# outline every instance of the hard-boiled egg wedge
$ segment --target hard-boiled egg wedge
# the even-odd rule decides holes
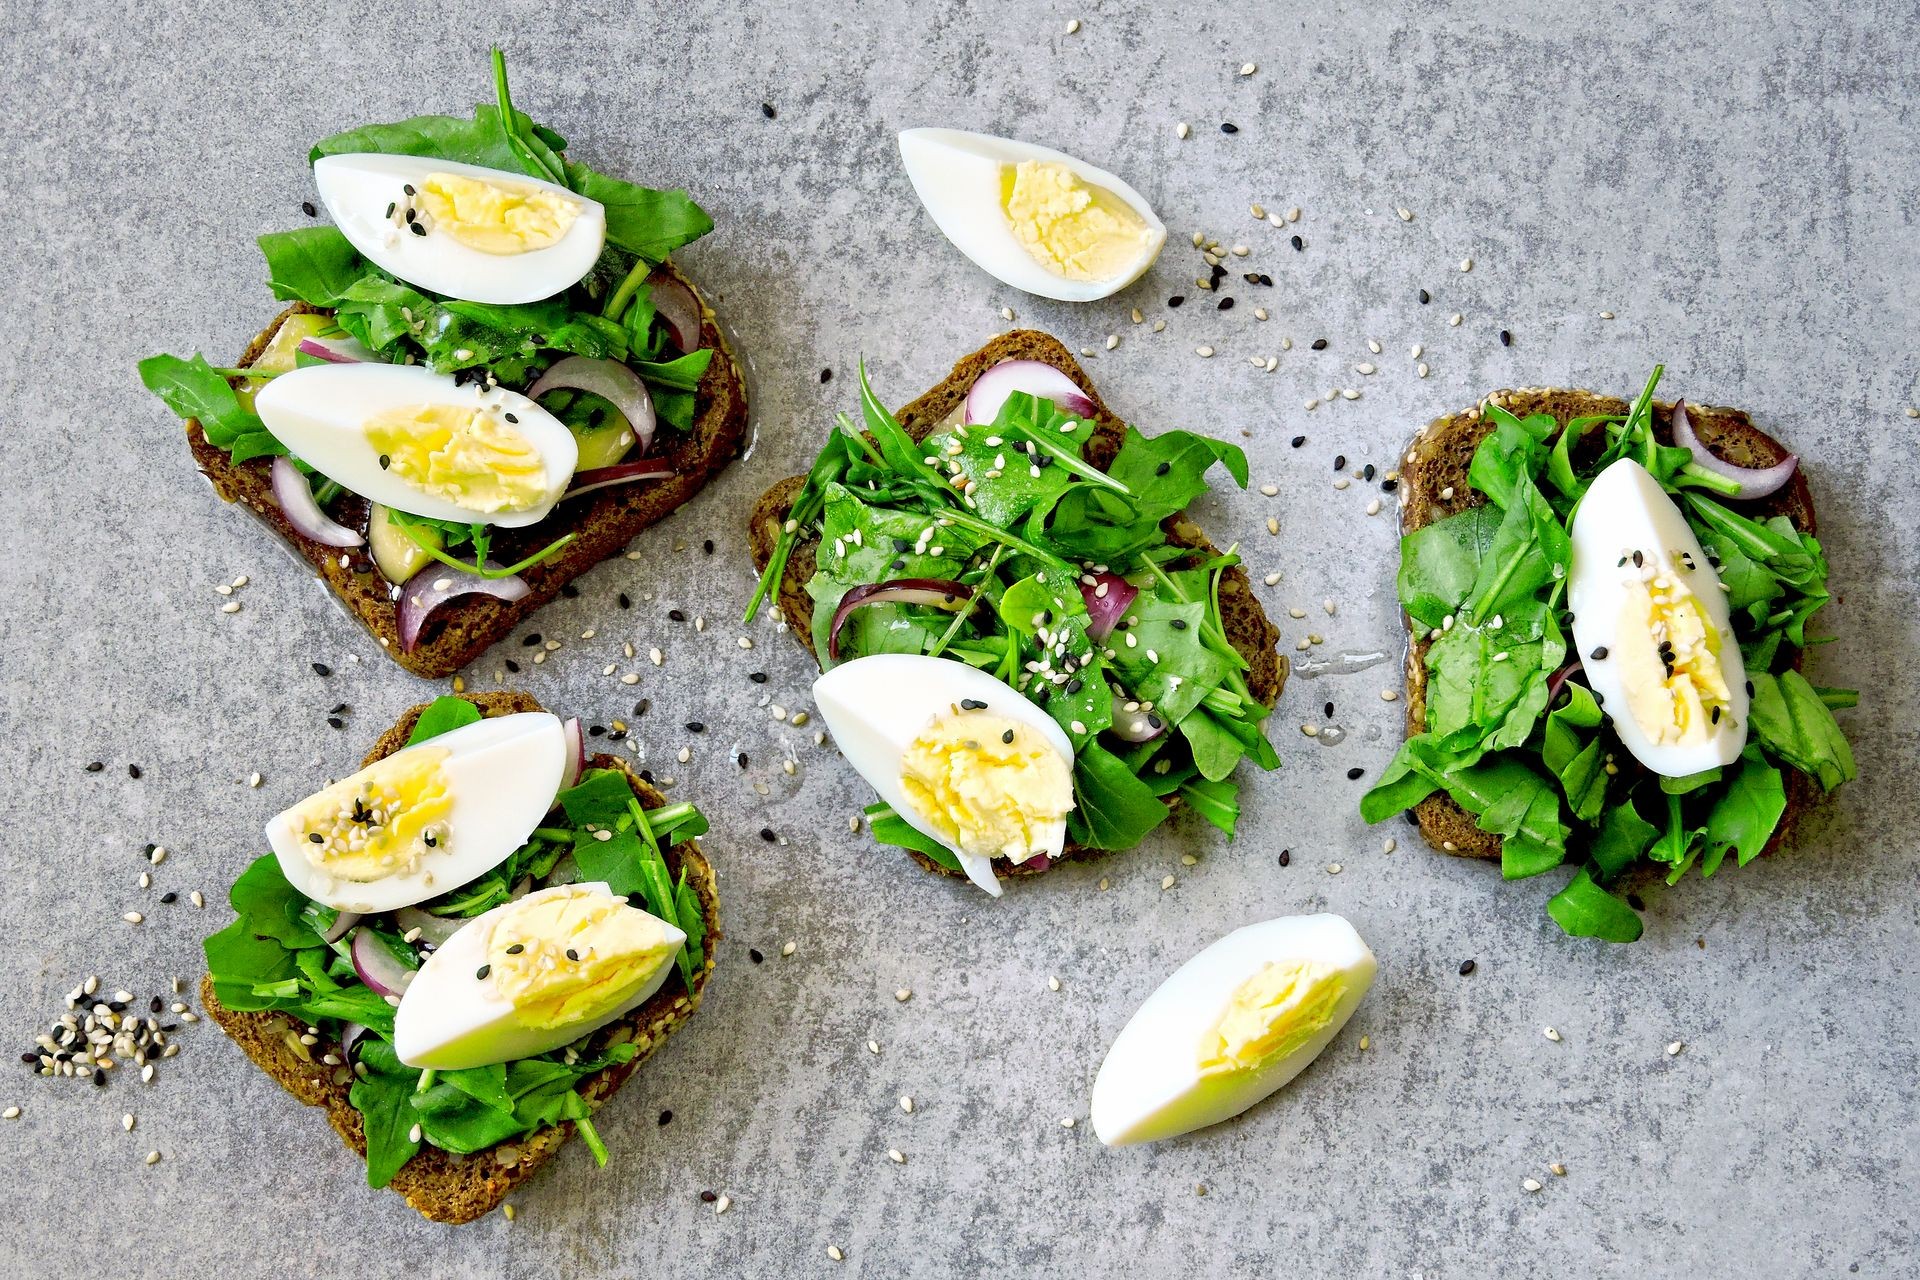
[[[990,863],[999,856],[1020,864],[1037,855],[1058,856],[1065,842],[1065,816],[1074,806],[1072,787],[1073,751],[1067,735],[1047,714],[999,679],[958,661],[917,655],[887,654],[857,658],[826,671],[813,686],[814,701],[845,757],[890,806],[913,827],[953,852],[971,881],[995,897],[1002,891]]]
[[[256,394],[255,408],[270,432],[297,458],[354,493],[404,513],[452,521],[515,527],[539,522],[563,496],[577,466],[578,446],[573,432],[534,401],[505,389],[457,381],[416,365],[340,364],[308,366],[276,377]]]
[[[525,1058],[558,1049],[610,1023],[644,1002],[664,983],[687,936],[680,929],[612,895],[606,883],[580,883],[542,889],[487,912],[461,927],[427,959],[407,988],[394,1017],[394,1047],[403,1064],[418,1068],[461,1069]]]
[[[266,826],[266,836],[289,883],[306,896],[340,911],[388,912],[444,894],[485,873],[518,849],[553,806],[570,754],[562,722],[550,713],[532,712],[483,719],[393,754],[328,787],[275,816]]]
[[[1600,473],[1582,499],[1571,526],[1572,571],[1568,597],[1573,633],[1585,676],[1623,745],[1644,767],[1663,776],[1678,777],[1729,764],[1738,758],[1747,738],[1748,697],[1744,667],[1721,580],[1674,501],[1639,463],[1623,458]]]
[[[491,304],[527,303],[554,296],[580,280],[591,270],[605,245],[605,207],[556,184],[513,173],[425,157],[379,154],[342,154],[322,158],[314,164],[315,184],[330,214],[353,247],[376,266],[417,287],[452,298]]]
[[[1273,1093],[1307,1067],[1346,1023],[1371,985],[1378,963],[1347,920],[1332,914],[1276,918],[1233,931],[1193,957],[1154,991],[1120,1033],[1101,1066],[1092,1091],[1091,1118],[1098,1137],[1110,1147],[1157,1140],[1185,1133],[1237,1115]]]
[[[1166,239],[1166,229],[1141,195],[1117,176],[1051,149],[984,134],[923,127],[901,133],[899,143],[907,174],[925,207],[948,239],[977,265],[1006,284],[1032,294],[1067,301],[1089,301],[1107,297],[1139,278],[1153,263]]]

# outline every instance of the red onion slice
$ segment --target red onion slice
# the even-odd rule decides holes
[[[356,973],[366,986],[383,996],[401,996],[415,973],[401,963],[372,933],[371,929],[363,927],[355,931],[350,949],[350,957]]]
[[[501,578],[485,578],[432,561],[417,573],[402,587],[397,605],[397,627],[403,652],[412,652],[427,620],[438,607],[449,600],[471,594],[484,594],[508,602],[520,600],[530,594],[530,586],[517,575]]]
[[[1676,444],[1691,451],[1695,462],[1704,469],[1736,483],[1739,487],[1732,496],[1739,499],[1756,499],[1773,494],[1786,484],[1797,468],[1798,456],[1790,454],[1780,462],[1766,467],[1742,467],[1718,458],[1699,440],[1693,428],[1683,399],[1674,403],[1671,421],[1673,436]]]
[[[649,479],[671,479],[677,474],[672,468],[659,461],[638,461],[578,472],[574,476],[562,500],[570,499],[592,491]]]
[[[610,402],[624,415],[636,436],[639,455],[644,456],[650,447],[655,432],[656,418],[650,394],[640,376],[621,361],[568,355],[550,368],[525,393],[529,399],[536,400],[549,389],[566,388],[592,393]]]
[[[323,545],[344,548],[358,547],[365,542],[361,534],[334,521],[325,514],[314,497],[308,480],[286,455],[273,457],[271,468],[271,488],[277,502],[296,532]]]
[[[332,943],[342,937],[362,919],[359,913],[343,911],[338,913],[333,923],[321,936],[325,942]]]
[[[965,401],[965,420],[968,425],[991,424],[997,417],[1001,408],[1013,392],[1022,391],[1053,402],[1061,411],[1084,419],[1093,417],[1097,409],[1086,392],[1065,373],[1049,364],[1031,360],[1010,360],[995,365],[976,380]]]
[[[1138,588],[1119,575],[1108,572],[1093,574],[1094,582],[1089,583],[1082,578],[1079,586],[1090,617],[1088,633],[1094,641],[1103,641],[1109,636],[1138,594]]]
[[[1560,690],[1567,680],[1575,673],[1583,670],[1581,660],[1576,657],[1564,665],[1550,676],[1547,686],[1547,707],[1552,708]]]
[[[670,339],[682,354],[701,349],[702,309],[697,297],[689,287],[662,267],[656,267],[647,280],[648,291],[657,315],[667,327]]]
[[[828,649],[829,660],[838,662],[840,655],[838,642],[844,622],[858,608],[873,604],[918,604],[955,612],[974,595],[973,589],[957,581],[922,578],[909,578],[853,587],[844,594],[832,620]]]
[[[343,1061],[351,1063],[353,1050],[358,1041],[369,1031],[363,1024],[349,1022],[343,1025],[341,1039],[341,1056]]]
[[[296,348],[297,352],[329,363],[344,364],[371,362],[383,362],[375,352],[351,337],[326,338],[311,336],[301,339]]]
[[[569,790],[577,784],[585,769],[585,751],[581,723],[575,716],[562,722],[565,740],[569,748],[568,759],[559,787],[560,791]]]
[[[419,929],[418,939],[439,947],[464,924],[464,920],[436,915],[411,905],[400,909],[394,913],[394,923],[402,930],[403,936]]]

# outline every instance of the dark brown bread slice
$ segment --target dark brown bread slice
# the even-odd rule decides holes
[[[425,1145],[394,1177],[390,1186],[427,1219],[462,1224],[488,1213],[541,1166],[571,1137],[576,1126],[570,1121],[471,1155],[456,1155]],[[207,1012],[260,1068],[306,1105],[325,1107],[330,1124],[354,1153],[364,1158],[366,1149],[360,1114],[349,1102],[352,1075],[347,1068],[324,1066],[319,1057],[338,1052],[337,1044],[300,1045],[303,1028],[277,1013],[229,1011],[216,1000],[210,976],[201,982],[201,1000]],[[640,1051],[632,1061],[606,1068],[586,1081],[581,1092],[596,1109],[622,1086],[637,1067],[696,1011],[714,966],[720,921],[715,876],[695,842],[669,847],[664,856],[676,880],[683,868],[700,901],[707,931],[704,965],[695,972],[691,995],[676,974],[642,1006],[595,1036],[595,1049],[618,1042],[633,1042]],[[542,709],[532,697],[516,691],[467,695],[487,717]],[[363,762],[369,764],[402,748],[426,704],[412,708],[380,738]],[[617,756],[592,756],[590,766],[621,770],[644,807],[655,808],[667,800]]]
[[[396,623],[395,593],[363,547],[345,553],[297,534],[272,497],[268,459],[232,464],[225,451],[207,442],[197,420],[186,421],[187,436],[197,464],[222,499],[239,504],[276,532],[326,582],[395,662],[429,679],[449,675],[472,661],[561,591],[564,585],[623,548],[637,533],[676,511],[741,450],[747,423],[746,390],[732,352],[703,298],[701,341],[716,353],[697,390],[696,415],[690,432],[664,428],[655,436],[655,456],[674,467],[674,479],[601,490],[563,504],[552,517],[531,529],[499,531],[494,558],[508,564],[572,530],[578,540],[522,574],[532,591],[515,603],[478,595],[453,600],[437,610],[412,653],[401,651]],[[235,368],[253,364],[287,316],[320,310],[297,302],[281,313],[253,342]],[[670,263],[664,269],[693,287]]]
[[[1628,402],[1587,391],[1549,388],[1495,391],[1472,409],[1435,419],[1416,435],[1404,453],[1398,485],[1402,530],[1409,533],[1445,517],[1483,504],[1486,499],[1467,482],[1474,450],[1492,428],[1482,409],[1489,402],[1522,417],[1547,412],[1563,425],[1579,417],[1626,414]],[[1743,410],[1688,404],[1688,417],[1702,443],[1720,458],[1741,466],[1767,466],[1784,459],[1791,451],[1758,428]],[[1444,793],[1435,793],[1413,809],[1423,836],[1434,849],[1461,856],[1499,858],[1501,838],[1481,830],[1470,815]],[[1789,484],[1767,499],[1740,505],[1744,512],[1762,520],[1784,514],[1802,531],[1815,532],[1814,509],[1803,471],[1796,471]],[[1427,640],[1411,633],[1405,663],[1406,733],[1412,737],[1426,726],[1425,688]],[[1796,771],[1787,772],[1787,809],[1765,851],[1777,848],[1813,794],[1811,781]],[[1671,444],[1671,404],[1655,402],[1654,431],[1660,442]]]
[[[1040,331],[1017,330],[999,336],[958,362],[944,380],[897,413],[897,419],[916,442],[935,431],[961,405],[974,382],[995,364],[1014,359],[1042,361],[1062,371],[1080,386],[1095,406],[1095,429],[1085,452],[1090,463],[1105,470],[1125,440],[1125,423],[1108,409],[1080,365],[1058,340]],[[1244,569],[1236,565],[1221,578],[1220,603],[1227,637],[1249,665],[1246,677],[1250,690],[1268,708],[1275,704],[1288,674],[1288,659],[1276,651],[1279,633],[1256,598]],[[791,634],[812,654],[811,623],[813,604],[804,587],[816,568],[817,537],[795,545],[777,589],[777,603]],[[750,550],[757,570],[765,570],[804,476],[794,476],[775,484],[761,496],[748,520]],[[1215,550],[1202,531],[1181,513],[1163,523],[1171,541],[1207,555]],[[1035,874],[1047,868],[1030,863],[1016,866],[1001,858],[993,863],[998,877]],[[928,871],[958,875],[914,851],[911,855]],[[1061,859],[1089,852],[1076,844],[1068,844]]]

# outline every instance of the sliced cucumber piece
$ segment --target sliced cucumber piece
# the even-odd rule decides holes
[[[302,313],[286,317],[259,356],[249,367],[276,374],[292,371],[297,365],[297,347],[305,338],[316,337],[334,327],[331,316],[309,313]],[[247,379],[235,392],[243,408],[252,410],[255,393],[265,384],[265,379]]]
[[[407,531],[389,519],[387,507],[375,503],[370,505],[368,529],[368,543],[377,567],[390,582],[402,585],[428,564],[432,558]],[[443,541],[438,530],[423,526],[416,531],[437,548],[443,548]]]
[[[578,442],[579,454],[576,471],[586,471],[613,465],[625,458],[635,442],[635,435],[627,418],[617,409],[596,398],[596,405],[604,410],[599,426],[589,427],[568,423]]]

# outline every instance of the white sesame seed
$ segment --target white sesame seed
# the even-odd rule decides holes
[[[1421,362],[1416,365],[1417,376],[1423,379],[1427,377],[1430,371],[1429,366],[1426,362]]]
[[[1422,344],[1414,344],[1410,349],[1409,358],[1417,360],[1423,353],[1424,348]]]
[[[1388,688],[1383,688],[1380,692],[1380,697],[1383,702],[1392,702],[1397,701],[1400,693],[1396,690]]]
[[[893,1162],[902,1165],[906,1163],[906,1156],[896,1148],[890,1148],[887,1153],[888,1158]]]
[[[1461,260],[1459,266],[1459,270],[1463,273],[1470,272],[1473,266],[1473,259],[1469,257]]]
[[[1191,131],[1189,126],[1185,121],[1181,121],[1176,126],[1176,134],[1178,138],[1185,139],[1189,137]]]
[[[1530,1177],[1523,1180],[1522,1186],[1524,1190],[1530,1193],[1541,1191],[1543,1184],[1533,1178]]]
[[[263,781],[262,775],[256,771],[249,774],[247,781],[247,785],[251,788],[257,788],[261,786]]]
[[[914,1110],[915,1105],[914,1101],[910,1095],[901,1095],[898,1101],[900,1109],[904,1112],[911,1114]]]
[[[1076,1121],[1074,1117],[1063,1117],[1060,1122],[1062,1127],[1067,1129],[1071,1129],[1075,1127]]]
[[[1680,1054],[1685,1047],[1683,1042],[1677,1040],[1668,1044],[1666,1048],[1666,1052],[1668,1056],[1676,1056]]]
[[[22,1113],[20,1106],[10,1106],[0,1113],[0,1117],[9,1120],[18,1119]]]
[[[715,1203],[715,1215],[717,1216],[726,1212],[731,1206],[732,1202],[729,1196],[723,1194],[719,1196]]]
[[[121,1122],[124,1131],[130,1132],[136,1127],[136,1117],[131,1113],[124,1113]]]
[[[1545,1028],[1543,1033],[1548,1040],[1555,1042],[1560,1042],[1562,1038],[1561,1034],[1553,1026],[1549,1026]]]
[[[1351,401],[1361,398],[1361,390],[1351,388],[1341,389],[1339,394],[1344,399]]]
[[[827,1255],[832,1260],[838,1262],[844,1260],[844,1255],[840,1248],[835,1245],[829,1244],[827,1247]]]
[[[1279,526],[1277,518],[1269,516],[1266,522],[1266,526],[1269,534],[1277,536],[1279,532]]]
[[[1354,366],[1355,372],[1364,375],[1373,375],[1376,371],[1376,366],[1369,362],[1363,362]]]
[[[1370,517],[1378,514],[1381,509],[1382,504],[1380,498],[1374,498],[1369,501],[1365,510],[1365,514]]]
[[[1049,976],[1048,981],[1048,986],[1051,991],[1058,992],[1061,988],[1061,984],[1057,976]]]
[[[661,650],[657,646],[649,649],[648,657],[651,663],[657,667],[663,664],[664,658]]]
[[[232,601],[222,606],[221,611],[227,614],[235,614],[241,611],[241,604],[237,601]]]
[[[637,684],[640,678],[638,674],[629,672],[620,677],[620,683],[626,686],[632,686]]]
[[[1610,311],[1601,311],[1598,316],[1605,320],[1611,320],[1615,318],[1615,314]]]
[[[875,1041],[871,1039],[867,1041],[867,1047],[870,1054],[877,1055],[880,1053],[880,1045]]]
[[[751,650],[753,647],[753,642],[751,638],[746,636],[740,636],[737,641],[737,646],[742,650]]]
[[[1163,332],[1166,327],[1166,321],[1163,319],[1156,319],[1152,327],[1153,332],[1158,333]]]
[[[1010,322],[1014,321],[1016,317],[1013,309],[1009,306],[1003,306],[1000,310],[1000,314],[1003,320]]]
[[[1302,210],[1297,206],[1289,209],[1286,214],[1286,220],[1291,223],[1296,223],[1302,218]]]
[[[1144,321],[1144,315],[1140,308],[1136,307],[1130,311],[1130,318],[1132,323],[1138,325]]]
[[[1066,26],[1066,34],[1070,35],[1077,34],[1081,28],[1081,22],[1077,19],[1071,19]]]
[[[214,589],[218,595],[229,596],[233,593],[233,587],[223,583],[217,585]]]
[[[144,917],[139,911],[130,911],[123,914],[122,919],[129,924],[137,925],[143,923]]]
[[[1306,723],[1301,726],[1301,732],[1308,737],[1313,738],[1319,736],[1319,727],[1311,723]]]
[[[896,990],[894,994],[896,1001],[903,1003],[911,999],[912,992],[909,988],[903,987]]]
[[[1239,69],[1239,75],[1242,77],[1248,77],[1254,75],[1257,70],[1256,64],[1249,62],[1241,65]]]
[[[797,943],[793,941],[785,942],[780,950],[783,957],[790,957],[796,953],[797,947]]]
[[[1383,853],[1390,854],[1394,853],[1397,848],[1397,841],[1392,837],[1387,837],[1383,842]]]
[[[196,908],[204,908],[205,902],[204,897],[200,891],[194,889],[189,896],[190,900]]]
[[[1215,353],[1214,348],[1207,345],[1203,345],[1195,348],[1195,353],[1202,358],[1211,358]]]
[[[1231,252],[1234,256],[1245,257],[1250,254],[1250,247],[1243,244],[1237,244],[1232,247]]]
[[[1458,327],[1462,322],[1464,316],[1460,313],[1456,312],[1449,316],[1447,322],[1450,327]]]
[[[1278,571],[1269,573],[1265,576],[1264,581],[1265,585],[1270,586],[1276,586],[1282,577]]]
[[[245,574],[240,574],[233,580],[232,585],[235,588],[242,588],[248,585],[249,581],[249,577]]]
[[[1161,889],[1164,891],[1169,890],[1176,884],[1176,877],[1168,873],[1163,879],[1161,883]]]
[[[1340,874],[1343,870],[1342,864],[1336,862],[1329,863],[1326,869],[1329,874],[1336,875]]]
[[[1116,349],[1120,341],[1118,334],[1109,334],[1105,341],[1105,348],[1109,351]]]
[[[1397,215],[1402,222],[1410,222],[1414,216],[1411,210],[1402,206],[1396,210]]]
[[[1260,491],[1263,496],[1272,497],[1277,495],[1278,491],[1277,485],[1270,483],[1260,486]]]
[[[157,1150],[151,1150],[147,1154],[143,1162],[149,1166],[153,1165],[159,1162],[161,1158],[161,1153]]]

